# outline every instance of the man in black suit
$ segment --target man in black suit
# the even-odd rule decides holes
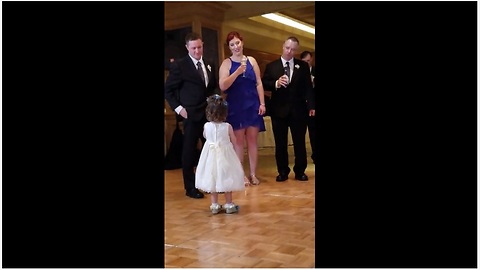
[[[295,37],[289,37],[284,43],[281,58],[270,63],[266,67],[262,80],[265,89],[272,92],[271,100],[267,109],[270,113],[275,144],[275,153],[278,175],[275,181],[280,182],[287,180],[290,172],[288,157],[288,127],[290,129],[294,146],[294,152],[295,158],[293,170],[295,174],[295,179],[301,181],[308,181],[308,176],[304,173],[307,166],[307,155],[306,151],[305,138],[307,126],[307,117],[315,115],[315,108],[312,83],[310,74],[308,64],[301,60],[294,58],[295,53],[299,46],[299,40]]]
[[[195,175],[194,168],[198,161],[197,147],[198,139],[205,141],[203,137],[203,127],[206,122],[205,109],[207,104],[205,99],[209,96],[218,93],[218,81],[215,75],[215,69],[213,69],[213,62],[207,62],[203,57],[203,41],[201,36],[195,33],[189,33],[185,39],[185,46],[188,51],[188,55],[171,63],[170,70],[165,85],[165,98],[172,109],[183,118],[183,126],[184,134],[182,158],[182,168],[186,195],[193,198],[203,198],[205,195],[195,188]]]
[[[312,151],[312,153],[311,157],[313,161],[313,163],[315,163],[316,153],[316,147],[315,142],[316,134],[315,121],[315,117],[310,115],[307,119],[307,124],[309,135],[310,143]],[[315,68],[312,64],[312,53],[308,51],[303,51],[300,56],[301,60],[305,61],[309,66],[314,92],[314,98],[316,97],[315,86]]]

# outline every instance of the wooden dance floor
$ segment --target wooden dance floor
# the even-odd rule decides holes
[[[214,215],[210,212],[210,195],[206,195],[204,199],[193,199],[185,196],[181,169],[165,171],[165,268],[309,268],[313,268],[315,264],[315,166],[309,157],[306,173],[310,181],[302,182],[295,180],[293,170],[289,176],[289,180],[282,182],[274,181],[277,175],[273,147],[259,149],[259,161],[257,176],[261,181],[261,185],[247,187],[245,192],[234,192],[233,201],[241,207],[237,214],[228,214],[224,212]],[[290,145],[289,150],[290,155],[289,162],[293,164],[293,150]],[[223,194],[219,194],[219,202],[222,206],[225,202]],[[308,146],[308,157],[311,151]]]

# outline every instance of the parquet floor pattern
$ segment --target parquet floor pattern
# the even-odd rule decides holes
[[[261,185],[248,187],[244,192],[234,192],[233,201],[240,206],[239,212],[235,214],[226,214],[222,212],[214,216],[209,209],[211,202],[208,194],[202,199],[193,199],[186,196],[184,191],[181,169],[165,171],[165,268],[314,268],[315,240],[315,168],[310,159],[306,172],[310,181],[302,182],[294,180],[293,171],[286,182],[276,182],[276,167],[272,148],[259,149],[259,163],[257,176],[261,181]],[[219,203],[225,204],[224,195],[219,194]],[[293,163],[293,155],[288,159]],[[289,153],[293,154],[293,149],[289,149]]]

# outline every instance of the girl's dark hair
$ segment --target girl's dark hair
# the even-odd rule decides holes
[[[215,122],[222,122],[226,121],[227,116],[228,112],[228,104],[220,95],[216,94],[211,96],[207,97],[206,117],[208,121]]]

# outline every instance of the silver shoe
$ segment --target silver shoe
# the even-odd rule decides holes
[[[230,214],[238,212],[239,208],[239,206],[234,204],[235,203],[231,203],[229,204],[225,204],[223,207],[228,215],[229,214]]]
[[[210,209],[212,213],[213,214],[217,214],[222,210],[222,206],[216,203],[213,203],[210,207]]]

